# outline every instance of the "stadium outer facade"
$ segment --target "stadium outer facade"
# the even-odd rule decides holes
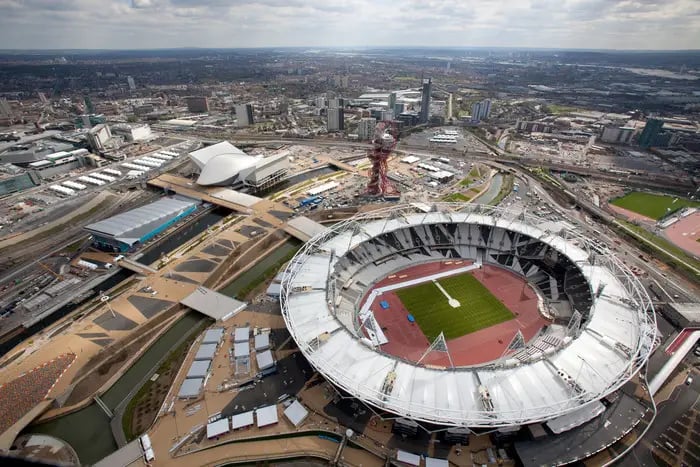
[[[573,230],[549,231],[553,224],[539,218],[494,207],[472,204],[439,203],[429,208],[424,205],[401,205],[361,214],[337,224],[307,242],[288,265],[283,276],[281,295],[282,314],[289,330],[305,357],[326,379],[350,395],[370,405],[404,418],[447,427],[489,428],[512,427],[547,421],[589,408],[624,385],[644,366],[653,348],[656,326],[652,303],[638,280],[613,256],[597,249],[585,238]],[[371,317],[358,317],[359,303],[372,284],[387,275],[417,263],[460,257],[504,267],[525,277],[538,288],[545,300],[563,297],[573,306],[573,318],[558,329],[565,334],[558,347],[539,351],[528,343],[526,360],[506,356],[485,364],[455,368],[436,368],[408,362],[382,352],[375,331],[378,327]]]

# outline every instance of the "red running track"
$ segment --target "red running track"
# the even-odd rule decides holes
[[[687,339],[690,335],[692,333],[698,329],[695,328],[685,328],[679,333],[673,341],[669,344],[665,350],[665,353],[669,355],[673,355]]]
[[[679,220],[663,231],[666,236],[673,243],[687,252],[697,257],[700,257],[700,210],[684,218]]]
[[[447,343],[454,365],[461,366],[481,364],[501,357],[519,329],[522,333],[526,342],[536,335],[542,327],[550,323],[541,316],[537,308],[537,296],[527,282],[516,274],[499,267],[488,265],[469,272],[516,315],[515,319],[489,327],[448,341]],[[389,342],[381,347],[382,351],[401,358],[416,362],[421,358],[430,343],[416,323],[410,323],[407,319],[408,313],[395,292],[385,292],[375,300],[371,307],[377,321],[382,328]],[[465,266],[473,262],[462,260],[454,261],[447,260],[434,262],[408,268],[390,276],[377,283],[363,298],[362,303],[367,299],[372,289]],[[421,363],[444,367],[449,366],[449,360],[446,354],[441,352],[432,352]],[[389,309],[382,309],[378,302],[388,301]]]

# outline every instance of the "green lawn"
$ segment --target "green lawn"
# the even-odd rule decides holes
[[[459,275],[441,279],[438,282],[451,297],[459,301],[461,306],[456,308],[450,306],[446,297],[433,282],[429,282],[415,286],[397,290],[397,294],[406,309],[413,315],[422,331],[431,343],[442,331],[447,340],[458,337],[513,319],[513,313],[507,308],[476,279],[469,273]]]
[[[672,212],[687,206],[700,207],[700,202],[692,201],[687,199],[664,195],[659,195],[641,192],[631,192],[624,196],[611,201],[612,204],[631,211],[635,212],[652,219],[657,220],[665,216],[668,212]]]
[[[443,198],[444,201],[453,202],[465,202],[470,200],[471,198],[460,193],[453,193],[449,195],[448,195]]]

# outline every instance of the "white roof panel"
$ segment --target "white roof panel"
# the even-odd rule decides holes
[[[207,438],[211,439],[211,438],[230,432],[229,423],[229,418],[223,418],[212,423],[207,424],[206,428],[207,434]]]
[[[255,412],[257,420],[257,428],[273,424],[278,423],[277,405],[270,405],[257,409]]]
[[[250,411],[239,414],[231,416],[231,421],[232,429],[236,430],[237,429],[253,425],[254,423],[254,411]]]
[[[296,399],[284,412],[284,414],[295,427],[298,427],[305,419],[308,415],[308,410]]]

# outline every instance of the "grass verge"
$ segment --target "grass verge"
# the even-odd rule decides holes
[[[641,192],[630,192],[623,196],[610,201],[613,205],[635,212],[651,219],[658,220],[669,214],[685,207],[700,207],[700,202],[690,200],[673,196],[656,194]]]

